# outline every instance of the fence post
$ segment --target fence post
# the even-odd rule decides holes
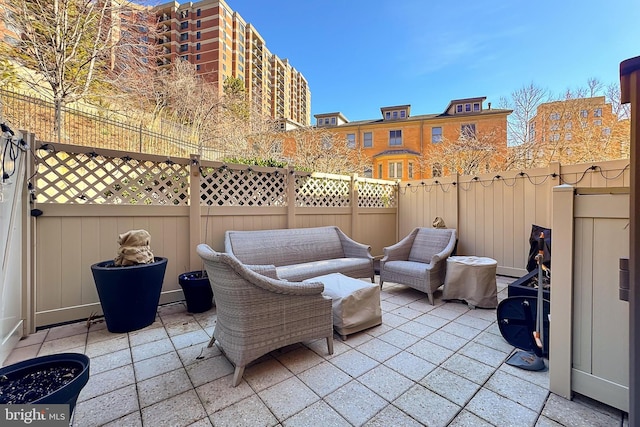
[[[296,189],[295,170],[287,165],[286,172],[286,180],[287,206],[287,228],[296,228],[296,217],[295,213],[296,203]]]
[[[139,152],[142,153],[143,138],[142,135],[142,123],[140,123],[139,128]]]
[[[24,329],[24,334],[30,334],[35,333],[36,327],[36,292],[37,273],[36,254],[36,217],[31,215],[31,209],[36,208],[36,196],[37,166],[35,156],[26,156],[26,175],[25,180],[31,177],[32,181],[26,182],[24,196],[28,202],[23,204],[25,207],[25,211],[23,215],[24,220],[23,237],[24,247],[22,248],[23,256],[23,285],[22,312],[25,320]],[[37,148],[35,147],[36,141],[35,134],[28,133],[27,131],[21,131],[25,140],[34,153]]]
[[[358,219],[359,211],[359,202],[358,175],[356,172],[351,175],[351,184],[350,182],[351,192],[351,237],[356,240],[361,241],[361,240],[357,227],[359,223]]]
[[[200,194],[200,182],[201,178],[200,169],[200,157],[196,154],[190,155],[190,173],[189,224],[189,247],[190,251],[189,255],[190,271],[198,270],[201,263],[200,259],[196,251],[196,246],[200,243],[206,241],[207,236],[201,237],[201,221]]]

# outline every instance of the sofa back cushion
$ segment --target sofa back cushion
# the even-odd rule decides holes
[[[242,262],[246,264],[269,264],[277,266],[289,265],[344,257],[344,251],[336,227],[325,227],[244,231],[227,231],[225,238],[225,248],[227,252],[231,252]]]
[[[420,228],[415,236],[408,260],[411,261],[430,263],[433,256],[445,249],[451,240],[454,229]]]

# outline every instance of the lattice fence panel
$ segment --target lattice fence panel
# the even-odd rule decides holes
[[[287,206],[287,176],[279,171],[269,172],[259,172],[248,169],[244,170],[235,170],[224,167],[222,168],[201,168],[201,187],[200,192],[201,204],[207,205],[230,206]]]
[[[296,206],[301,207],[350,207],[351,199],[350,189],[351,187],[349,179],[336,179],[320,177],[306,176],[297,176],[295,181],[296,187]]]
[[[176,164],[169,161],[163,162],[141,161],[129,158],[107,157],[93,153],[48,152],[40,150],[41,158],[39,162],[36,189],[37,201],[53,203],[150,205],[189,205],[189,175],[188,166]]]
[[[358,192],[359,196],[358,205],[360,207],[375,208],[380,208],[397,207],[397,194],[396,190],[397,186],[394,184],[386,184],[364,181],[358,181]]]

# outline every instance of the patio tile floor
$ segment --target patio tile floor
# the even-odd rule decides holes
[[[89,327],[83,322],[42,330],[23,339],[3,365],[42,355],[61,352],[80,352],[91,356],[91,377],[79,397],[73,420],[73,426],[320,426],[608,426],[628,424],[626,414],[579,395],[570,401],[550,393],[548,371],[526,371],[508,365],[504,362],[515,349],[504,340],[497,327],[495,310],[480,309],[470,310],[465,303],[436,301],[436,306],[429,305],[426,295],[405,286],[386,283],[381,292],[384,324],[350,336],[344,342],[335,334],[333,355],[328,355],[325,339],[288,346],[266,355],[248,367],[239,387],[231,387],[233,367],[216,347],[206,348],[215,324],[215,308],[204,313],[190,315],[182,302],[159,307],[157,321],[147,328],[126,334],[110,334],[102,321]],[[507,285],[515,279],[498,276],[499,300],[507,296]]]

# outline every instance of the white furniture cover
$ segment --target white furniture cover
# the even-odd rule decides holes
[[[497,298],[496,272],[497,266],[497,261],[491,258],[486,257],[468,256],[450,256],[447,260],[447,267],[444,287],[443,292],[443,299],[448,300],[452,299],[465,300],[470,307],[492,308],[496,308],[498,303]]]
[[[368,283],[364,281],[351,278],[339,273],[333,273],[308,279],[303,282],[321,282],[324,286],[323,295],[332,297],[333,326],[344,341],[347,335],[382,324],[382,318],[380,300],[380,287],[376,284]]]

